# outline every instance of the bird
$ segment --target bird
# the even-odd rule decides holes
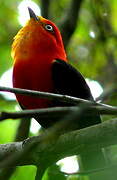
[[[13,67],[13,88],[19,88],[40,91],[71,96],[87,100],[94,101],[91,91],[85,79],[81,73],[74,67],[69,63],[66,52],[64,46],[61,34],[58,27],[51,21],[42,17],[43,16],[37,16],[32,9],[28,7],[30,18],[24,27],[20,29],[14,38],[11,55],[14,60]],[[16,98],[20,105],[24,109],[37,109],[61,106],[61,107],[66,106],[75,105],[71,103],[69,104],[63,102],[59,102],[52,100],[44,99],[36,97],[29,96],[25,96],[20,94],[16,94]],[[77,128],[81,129],[95,124],[101,123],[101,119],[99,115],[89,114],[91,115],[81,118],[80,123],[79,121],[75,122]],[[97,160],[101,158],[102,162],[104,162],[103,154],[101,150],[97,150],[97,152],[90,153],[89,160],[86,161],[86,156],[83,156],[87,169],[91,168],[96,167],[95,161],[94,160],[96,156]],[[43,128],[48,128],[52,126],[61,119],[54,119],[52,118],[44,120],[36,116],[35,118]]]
[[[14,60],[13,69],[13,87],[18,88],[33,90],[54,93],[76,97],[88,100],[94,101],[94,100],[89,87],[84,78],[82,74],[68,62],[67,56],[65,50],[61,34],[57,26],[51,21],[46,19],[41,16],[37,16],[32,9],[28,6],[29,16],[30,14],[30,19],[23,28],[22,27],[14,38],[14,41],[12,45],[12,50],[11,54]],[[69,104],[61,102],[58,102],[46,99],[38,98],[16,94],[16,98],[20,105],[24,109],[32,109],[53,107],[62,106],[69,106],[74,104]],[[88,121],[89,118],[85,118],[80,122],[78,127],[83,128],[95,124],[100,123],[101,119],[99,115],[92,115]],[[54,120],[53,119],[49,120],[49,119],[45,121],[40,118],[36,118],[36,119],[44,129],[52,126],[56,122],[60,120],[58,118]]]

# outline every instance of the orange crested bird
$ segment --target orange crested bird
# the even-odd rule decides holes
[[[90,90],[85,80],[81,74],[72,66],[68,62],[61,35],[59,30],[56,25],[52,22],[40,16],[40,17],[36,16],[32,9],[28,8],[30,16],[30,20],[27,23],[17,34],[14,39],[12,47],[12,56],[14,60],[13,77],[13,87],[40,91],[47,92],[63,94],[89,100],[93,100]],[[68,104],[59,102],[59,103],[45,99],[42,99],[33,97],[25,96],[17,94],[16,96],[19,103],[24,109],[46,108],[56,106],[64,106]],[[92,117],[91,116],[90,120],[86,119],[80,122],[79,129],[94,124],[100,123],[101,121],[99,116]],[[38,118],[37,121],[45,128],[50,126],[55,122],[59,119],[53,121],[51,120],[44,121]]]
[[[32,9],[28,8],[30,16],[30,20],[27,23],[17,34],[14,39],[12,47],[12,56],[14,60],[13,77],[13,85],[15,88],[19,88],[46,92],[63,94],[84,99],[94,101],[90,90],[85,80],[78,70],[69,64],[66,55],[61,35],[59,30],[55,24],[49,20],[45,19],[46,18],[36,16]],[[61,102],[57,102],[46,99],[42,99],[34,97],[16,94],[17,99],[22,108],[26,109],[45,108],[50,107],[59,106],[74,105],[72,104],[68,104]],[[91,152],[89,157],[87,160],[87,153],[81,157],[84,158],[85,164],[86,169],[97,167],[98,163],[104,162],[102,150],[98,150],[94,152]],[[74,123],[79,127],[75,128],[82,128],[96,124],[101,122],[100,115],[93,115],[83,117],[80,121]],[[35,119],[40,123],[42,127],[47,128],[54,124],[58,119],[52,119],[54,118],[44,120],[39,117]],[[100,179],[98,176],[97,179],[92,179],[95,180]]]

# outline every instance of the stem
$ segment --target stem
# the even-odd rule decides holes
[[[42,180],[42,178],[46,169],[47,168],[45,168],[41,166],[36,168],[38,169],[37,170],[35,180]]]
[[[73,105],[78,105],[80,103],[84,103],[88,105],[101,105],[101,106],[113,108],[113,106],[108,105],[100,103],[98,103],[94,101],[85,100],[83,99],[70,96],[66,95],[57,94],[45,92],[31,90],[18,88],[12,88],[0,86],[0,91],[8,92],[12,93],[19,94],[27,96],[30,96],[42,98],[52,100],[56,100],[61,102],[70,103],[75,104]]]

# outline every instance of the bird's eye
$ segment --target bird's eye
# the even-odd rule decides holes
[[[54,31],[53,26],[49,24],[46,24],[45,27],[46,30],[52,32]]]

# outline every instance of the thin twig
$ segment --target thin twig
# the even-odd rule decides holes
[[[57,94],[45,92],[31,90],[18,88],[12,88],[0,86],[0,91],[8,92],[12,93],[19,94],[27,96],[30,96],[42,98],[53,100],[56,100],[62,102],[71,103],[75,105],[79,105],[77,104],[82,103],[89,105],[101,105],[101,106],[113,108],[114,107],[106,104],[98,103],[96,102],[83,99],[70,96],[66,95]]]
[[[63,117],[63,115],[66,115],[70,113],[77,112],[79,109],[80,108],[76,106],[70,107],[56,107],[50,108],[38,109],[30,110],[26,110],[15,112],[0,112],[0,121],[7,119],[14,119],[28,117],[32,118],[33,117],[36,115],[39,115],[39,117],[45,119],[49,117],[51,118],[52,117]],[[85,113],[89,114],[91,113],[96,114],[105,115],[103,114],[112,115],[117,115],[117,107],[111,107],[95,106],[91,106],[87,108],[87,112]]]

